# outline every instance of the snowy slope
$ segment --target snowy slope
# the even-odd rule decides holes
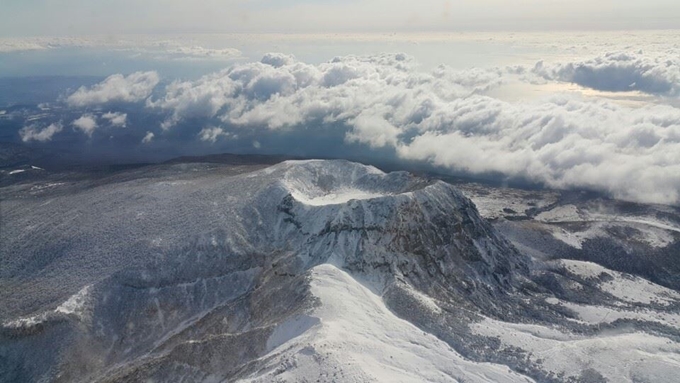
[[[526,382],[533,381],[514,372],[505,366],[467,361],[447,344],[393,314],[385,305],[381,298],[352,278],[349,274],[328,263],[312,269],[311,291],[321,304],[309,316],[293,318],[279,325],[272,335],[276,348],[262,358],[273,361],[264,365],[262,370],[242,382],[298,382],[302,381],[389,382]]]
[[[586,278],[598,278],[604,274],[607,276],[606,280],[600,281],[597,286],[605,292],[610,294],[619,299],[626,302],[635,303],[649,304],[654,302],[663,305],[668,305],[676,303],[680,303],[680,293],[674,290],[653,283],[642,278],[610,270],[595,263],[570,260],[563,260],[558,261],[563,265],[571,272]]]
[[[634,228],[639,234],[635,234],[635,239],[650,246],[663,248],[674,242],[674,233],[680,233],[680,226],[652,217],[616,214],[604,214],[598,211],[589,211],[585,209],[579,209],[573,204],[559,206],[553,209],[542,212],[535,217],[537,221],[551,224],[570,223],[587,223],[586,230],[568,231],[563,228],[555,229],[553,233],[554,237],[580,250],[585,240],[601,237],[605,238],[609,235],[607,229],[614,227]]]
[[[476,334],[498,338],[505,347],[517,347],[529,353],[529,358],[540,364],[555,376],[561,376],[565,379],[577,379],[583,376],[583,371],[591,371],[591,376],[596,374],[611,382],[638,382],[643,381],[663,383],[677,382],[677,373],[680,369],[680,343],[666,338],[638,332],[614,332],[593,337],[586,337],[564,332],[548,327],[533,325],[519,325],[486,319],[472,326],[473,330]]]

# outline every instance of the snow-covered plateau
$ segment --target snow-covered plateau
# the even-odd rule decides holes
[[[41,169],[7,174],[0,189],[1,218],[0,249],[0,382],[585,382],[677,382],[680,370],[680,211],[675,207],[631,204],[576,192],[511,189],[471,183],[447,183],[437,178],[404,172],[385,173],[375,167],[339,160],[284,161],[275,165],[184,162],[134,167],[101,173],[51,172]]]

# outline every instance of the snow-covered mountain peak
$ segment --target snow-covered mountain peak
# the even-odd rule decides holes
[[[599,345],[599,332],[624,330],[634,320],[656,333],[677,336],[678,296],[671,291],[606,270],[572,262],[563,267],[534,262],[507,241],[490,222],[481,217],[474,203],[450,184],[404,172],[385,173],[373,167],[344,161],[288,161],[273,166],[257,165],[171,164],[130,170],[102,179],[61,183],[59,187],[35,189],[31,185],[2,190],[5,225],[0,240],[10,250],[0,277],[14,289],[0,305],[0,366],[0,381],[197,381],[281,382],[286,381],[414,381],[603,382],[602,374],[618,382],[625,375],[653,376],[658,367],[677,370],[677,341],[666,345],[660,335],[650,347],[643,338],[633,348],[645,352],[645,368],[622,373],[599,365],[591,368],[580,342],[587,337]],[[656,312],[636,310],[666,310],[660,319],[650,320]],[[637,361],[642,354],[632,351],[625,361]],[[622,355],[612,346],[612,358]]]
[[[341,160],[324,161],[320,160],[309,160],[307,161],[287,161],[278,166],[283,169],[282,185],[296,201],[311,206],[337,205],[346,203],[352,200],[363,200],[384,197],[411,191],[414,177],[405,172],[400,172],[387,174],[374,167]]]
[[[376,198],[387,195],[384,191],[376,190],[365,184],[366,179],[372,176],[376,178],[384,178],[384,173],[372,167],[347,163],[343,161],[292,161],[285,164],[291,167],[286,171],[283,181],[283,185],[296,200],[306,205],[319,206],[345,203],[351,200],[358,200]]]
[[[251,219],[244,226],[262,228],[246,231],[259,234],[251,242],[267,244],[271,253],[285,249],[294,254],[295,261],[283,262],[291,266],[285,273],[299,273],[317,265],[329,262],[364,275],[372,280],[414,279],[413,283],[423,284],[418,288],[427,290],[439,283],[447,284],[449,289],[494,290],[509,288],[514,274],[521,275],[527,261],[502,238],[496,235],[488,222],[481,218],[473,203],[452,186],[444,182],[416,176],[407,172],[385,173],[373,167],[345,161],[288,161],[261,171],[259,176],[273,180],[269,186],[262,189],[247,206],[243,215]]]

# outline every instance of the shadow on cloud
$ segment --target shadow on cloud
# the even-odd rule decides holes
[[[575,83],[581,86],[601,91],[618,92],[638,91],[649,94],[663,96],[680,96],[680,63],[677,52],[671,52],[666,56],[648,57],[640,51],[636,53],[609,53],[593,59],[575,62],[552,64],[538,63],[533,70],[533,73],[545,79]]]

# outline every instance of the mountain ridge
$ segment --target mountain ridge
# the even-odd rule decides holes
[[[484,381],[483,376],[503,376],[509,381],[596,381],[623,376],[600,365],[597,371],[556,358],[558,364],[545,362],[542,349],[520,344],[504,333],[554,334],[540,340],[564,339],[557,355],[566,355],[580,339],[597,339],[603,331],[645,330],[653,340],[680,338],[673,311],[678,297],[668,297],[663,322],[654,322],[654,314],[613,308],[605,299],[620,286],[634,290],[636,281],[623,285],[626,275],[616,275],[618,285],[574,287],[575,283],[593,281],[587,272],[581,279],[569,274],[588,270],[588,265],[568,271],[553,268],[522,253],[480,215],[474,203],[452,185],[404,172],[385,173],[375,168],[346,161],[306,160],[282,162],[269,167],[225,166],[210,164],[172,164],[129,170],[106,182],[60,185],[28,192],[30,185],[18,184],[1,191],[12,203],[2,202],[10,227],[1,234],[11,253],[4,254],[8,267],[0,277],[9,305],[2,313],[0,365],[5,381],[140,381],[144,380],[227,381],[303,381],[313,376],[321,381],[386,380],[400,367],[405,381]],[[377,368],[358,363],[362,350],[370,349],[356,333],[374,337],[373,348],[403,352],[394,362],[373,352]],[[663,353],[647,349],[641,337],[630,346],[647,352],[646,360],[672,372],[674,362],[662,356],[680,347],[674,339]],[[646,310],[656,310],[656,297],[667,293],[662,288],[647,288]],[[616,322],[592,323],[593,313],[616,311]],[[406,362],[414,357],[435,363],[426,369]],[[447,363],[432,356],[433,349],[450,356]],[[352,304],[367,308],[351,314]],[[59,193],[61,187],[71,187],[74,193]],[[351,350],[350,358],[333,350]],[[49,226],[38,222],[49,216]],[[616,335],[603,343],[619,341]]]

